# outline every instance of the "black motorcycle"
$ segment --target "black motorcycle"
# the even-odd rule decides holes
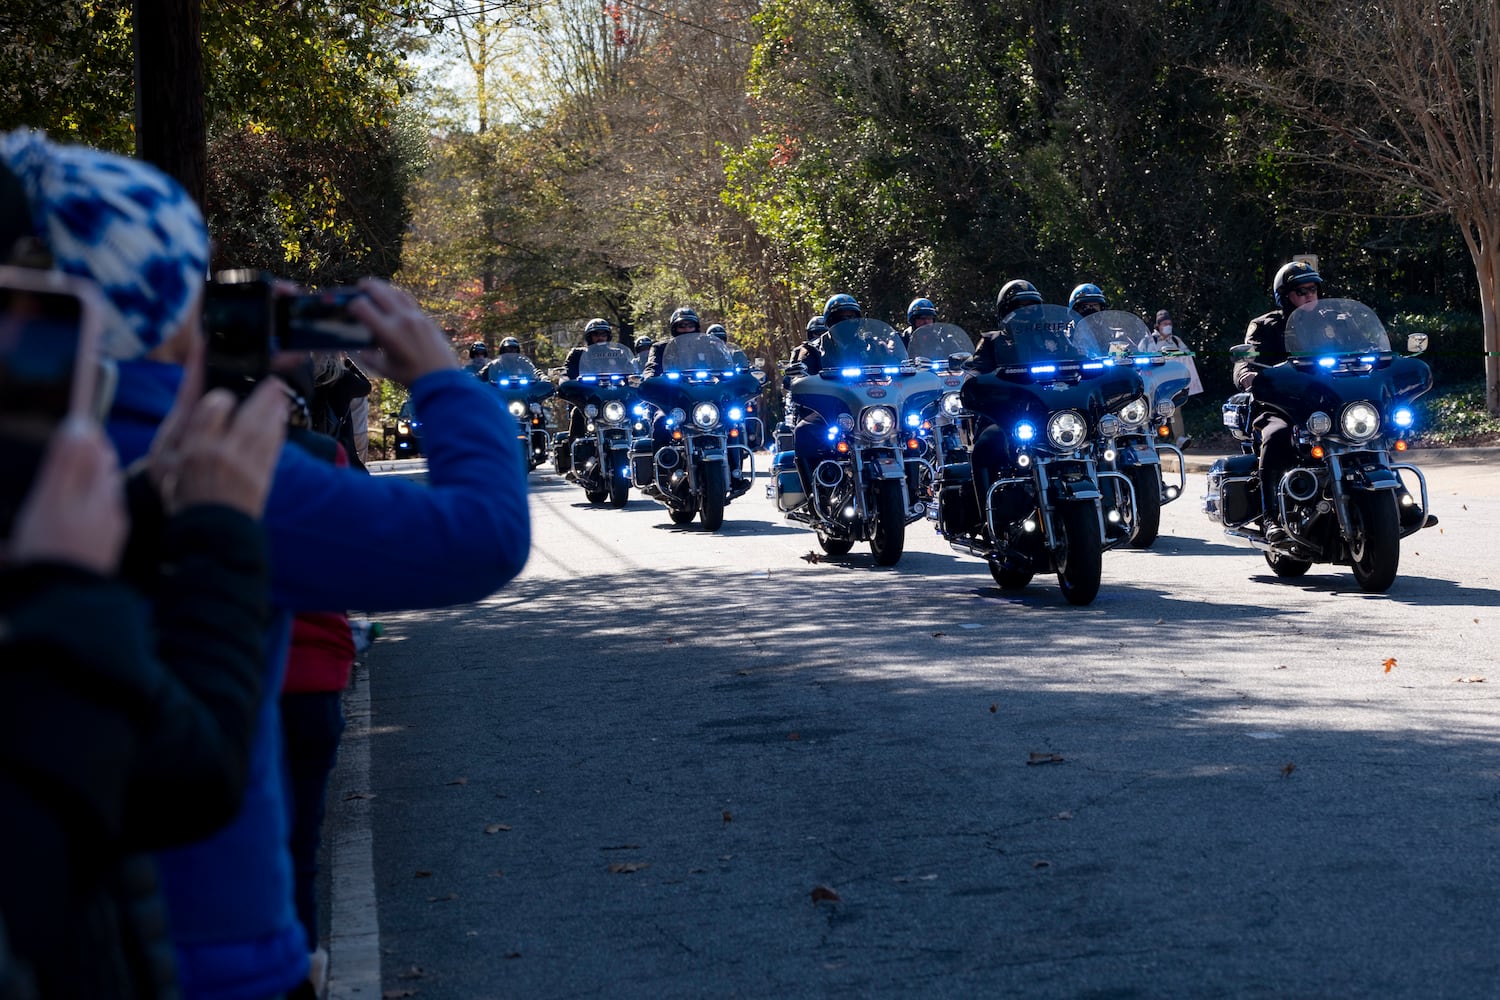
[[[703,333],[675,335],[663,351],[661,373],[640,381],[639,396],[657,411],[653,438],[636,444],[633,479],[640,490],[667,506],[672,522],[685,525],[698,515],[704,530],[717,531],[722,524],[727,503],[748,491],[755,471],[746,428],[759,422],[746,414],[746,401],[760,392],[760,383],[751,373],[738,371],[730,352],[723,342]]]
[[[960,391],[963,410],[973,418],[974,444],[968,462],[951,461],[940,468],[936,502],[928,503],[927,515],[954,548],[984,557],[996,582],[1005,590],[1025,587],[1037,572],[1054,571],[1065,599],[1076,606],[1092,603],[1101,584],[1103,551],[1125,540],[1121,532],[1105,535],[1106,504],[1101,479],[1128,491],[1130,481],[1119,472],[1099,471],[1095,449],[1120,429],[1119,410],[1142,395],[1142,381],[1132,368],[1111,365],[1092,355],[1091,344],[1074,342],[1080,316],[1061,305],[1031,305],[1011,313],[995,338],[996,370],[967,378]],[[1110,521],[1119,521],[1122,512],[1110,504]]]
[[[575,439],[566,432],[557,435],[554,441],[554,454],[565,447],[571,463],[565,477],[583,487],[590,502],[601,503],[607,499],[617,508],[627,503],[630,486],[630,451],[632,442],[633,408],[637,400],[636,390],[630,383],[635,378],[634,355],[628,348],[616,343],[607,342],[588,346],[580,361],[578,378],[563,381],[557,388],[557,395],[582,412],[586,420],[586,433]]]
[[[518,438],[529,472],[548,459],[551,437],[547,429],[547,412],[542,403],[555,394],[556,388],[530,361],[517,354],[504,354],[489,366],[487,377],[491,384],[500,394],[508,411],[517,422]]]
[[[1217,460],[1209,471],[1204,511],[1233,535],[1260,549],[1277,577],[1297,578],[1315,563],[1349,565],[1362,591],[1385,592],[1397,577],[1401,538],[1437,522],[1430,514],[1425,478],[1417,467],[1394,459],[1406,450],[1414,422],[1413,402],[1432,387],[1431,373],[1425,362],[1393,353],[1385,327],[1371,309],[1352,299],[1325,299],[1295,311],[1287,318],[1285,342],[1289,359],[1258,371],[1251,392],[1234,395],[1224,406],[1223,422],[1241,443],[1244,455]],[[1279,414],[1291,425],[1296,461],[1274,484],[1275,515],[1285,537],[1268,536],[1264,517],[1255,420],[1263,412]],[[1426,349],[1426,336],[1414,335],[1407,344],[1414,354]],[[1232,353],[1253,362],[1249,347],[1243,344]],[[1404,475],[1409,475],[1417,488],[1414,496]]]

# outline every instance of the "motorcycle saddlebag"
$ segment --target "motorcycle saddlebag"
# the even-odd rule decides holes
[[[1217,460],[1207,473],[1208,489],[1204,501],[1204,511],[1215,520],[1227,526],[1239,525],[1251,520],[1260,514],[1260,501],[1259,482],[1256,473],[1256,458],[1252,455],[1242,455]]]
[[[794,451],[780,451],[774,456],[773,473],[776,478],[775,498],[779,509],[783,511],[792,510],[806,500],[801,479],[796,467]]]
[[[1241,441],[1251,440],[1250,415],[1252,397],[1250,393],[1245,392],[1232,395],[1222,406],[1222,424],[1231,431],[1232,436]]]

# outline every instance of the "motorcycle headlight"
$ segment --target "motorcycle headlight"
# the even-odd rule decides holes
[[[682,424],[686,419],[686,412],[679,407],[673,409],[670,413],[668,419],[670,424],[674,426]]]
[[[702,402],[694,406],[692,413],[693,422],[699,427],[705,429],[714,427],[719,422],[719,409],[714,403]]]
[[[861,421],[865,433],[875,437],[883,437],[892,433],[896,426],[896,414],[892,408],[883,406],[868,407],[862,412]]]
[[[1054,414],[1049,418],[1047,426],[1047,435],[1050,445],[1061,451],[1073,451],[1084,443],[1087,433],[1087,423],[1077,411],[1065,410]]]
[[[608,401],[603,408],[603,415],[605,420],[611,423],[619,423],[624,421],[626,414],[626,407],[621,401]]]
[[[1133,429],[1142,426],[1146,421],[1150,412],[1148,403],[1143,396],[1138,396],[1119,409],[1118,414],[1119,419],[1125,426]]]
[[[1410,429],[1414,423],[1414,413],[1409,407],[1400,407],[1392,412],[1392,421],[1399,428],[1403,430]]]
[[[1170,400],[1160,400],[1156,406],[1156,414],[1165,419],[1170,419],[1177,409],[1176,405]]]
[[[591,419],[598,417],[599,411],[597,405],[590,403],[585,406],[585,416]]]
[[[941,402],[942,411],[947,415],[951,417],[957,417],[963,410],[963,406],[959,392],[948,392],[943,395]]]
[[[837,422],[838,427],[843,431],[847,432],[853,429],[854,423],[854,419],[851,413],[843,412],[838,415]]]
[[[1119,435],[1122,427],[1122,419],[1113,414],[1106,414],[1100,418],[1099,424],[1100,434],[1107,438],[1113,438]]]
[[[1319,410],[1310,415],[1307,421],[1307,430],[1315,436],[1322,436],[1328,434],[1333,427],[1332,418],[1326,413]]]
[[[527,408],[525,403],[519,400],[514,400],[509,403],[508,408],[511,415],[519,419],[524,417],[527,413]]]
[[[1344,434],[1352,441],[1361,442],[1374,438],[1380,431],[1380,416],[1377,408],[1368,402],[1357,402],[1345,408],[1341,417],[1341,425]]]

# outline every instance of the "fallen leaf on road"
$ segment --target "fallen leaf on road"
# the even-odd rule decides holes
[[[344,801],[369,800],[376,797],[375,793],[361,792],[348,793],[344,798]]]
[[[503,878],[505,873],[501,870],[497,869],[489,873],[488,877],[493,878]]]
[[[810,550],[808,553],[801,557],[806,562],[814,564],[819,563],[822,559],[821,555]]]
[[[1071,820],[1074,818],[1074,814],[1070,811],[1064,811],[1055,815],[1053,818],[1059,820]]]
[[[677,640],[673,637],[668,637],[664,640],[666,644],[675,644]]]
[[[1159,618],[1155,620],[1154,624],[1159,625],[1164,624],[1164,618]]]
[[[825,901],[830,902],[842,902],[841,897],[836,891],[831,888],[819,885],[813,888],[810,894],[812,901],[816,903]]]
[[[732,822],[733,818],[731,812],[727,810],[722,812],[722,822],[727,825],[728,823]]]
[[[1030,752],[1026,761],[1027,765],[1038,765],[1058,763],[1066,761],[1061,755],[1049,752]]]
[[[989,710],[992,714],[997,713],[998,709],[998,703],[991,703]]]
[[[468,780],[465,776],[445,782],[445,784],[449,786],[462,786],[467,785]]]
[[[485,834],[493,834],[499,832],[508,832],[513,828],[508,825],[497,823],[487,825],[484,829]]]
[[[419,966],[414,965],[404,972],[398,975],[397,978],[403,980],[417,979],[422,978],[425,974],[423,969]]]
[[[801,741],[801,736],[800,732],[793,731],[786,736],[789,741]]]
[[[1456,683],[1486,683],[1486,678],[1478,676],[1463,678],[1456,679]]]
[[[1283,778],[1288,778],[1295,771],[1296,767],[1295,763],[1289,762],[1281,770],[1281,774]]]
[[[450,893],[445,895],[428,897],[428,902],[449,901],[457,899],[458,897],[456,893]]]
[[[399,1000],[416,996],[419,992],[414,989],[400,989],[396,990],[387,990],[382,993],[383,1000]]]
[[[425,878],[433,876],[433,871],[429,870],[418,870],[414,872],[414,878]]]
[[[521,952],[507,952],[503,957],[507,959],[518,959],[522,957]]]
[[[1389,673],[1397,665],[1397,661],[1393,656],[1383,661],[1384,672]]]
[[[947,633],[941,632],[931,632],[932,637],[938,638],[945,637]]]
[[[650,868],[650,863],[646,862],[623,862],[621,863],[613,863],[608,866],[609,873],[616,874],[630,874]]]
[[[606,851],[629,850],[636,850],[640,848],[640,845],[632,844],[624,844],[622,845],[606,846],[600,849]]]
[[[1039,859],[1032,862],[1031,866],[1035,869],[1042,869],[1051,867],[1051,862],[1043,859]]]

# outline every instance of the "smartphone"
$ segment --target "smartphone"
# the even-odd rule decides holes
[[[365,297],[365,293],[355,288],[340,287],[301,295],[280,297],[276,301],[275,344],[281,350],[353,350],[373,346],[371,332],[348,312],[351,303]]]
[[[101,310],[99,294],[91,283],[59,272],[0,266],[0,449],[4,449],[7,471],[0,493],[0,537],[9,537],[11,524],[32,483],[53,432],[68,416],[101,417],[108,404],[104,389],[112,384],[100,362]]]
[[[269,372],[273,350],[273,278],[268,273],[249,269],[218,271],[204,289],[202,324],[205,340],[205,388],[227,388],[240,398],[246,397]]]

